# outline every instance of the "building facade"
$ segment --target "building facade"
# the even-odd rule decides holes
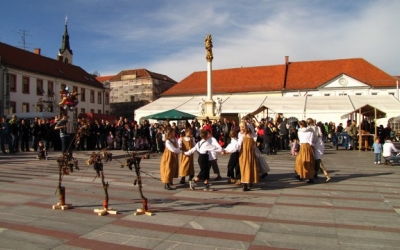
[[[0,108],[0,115],[6,115],[14,113],[41,112],[49,112],[60,113],[59,103],[62,99],[59,92],[67,88],[71,92],[77,92],[79,104],[72,111],[75,118],[77,114],[89,112],[104,114],[110,114],[109,99],[109,89],[107,89],[90,74],[78,66],[72,65],[72,51],[70,48],[67,27],[66,24],[61,47],[57,56],[57,60],[42,56],[40,49],[35,49],[33,53],[2,43],[0,43]]]

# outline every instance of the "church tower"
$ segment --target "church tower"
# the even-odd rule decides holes
[[[72,50],[70,48],[69,37],[67,27],[67,16],[65,19],[65,28],[64,33],[62,37],[62,42],[61,47],[59,50],[57,59],[59,60],[57,61],[63,61],[61,62],[72,64],[72,60],[73,54]]]

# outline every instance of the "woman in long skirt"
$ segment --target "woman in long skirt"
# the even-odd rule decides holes
[[[313,179],[315,171],[314,169],[315,163],[314,151],[312,147],[313,145],[313,131],[307,127],[306,121],[300,121],[299,123],[300,129],[299,127],[298,135],[300,146],[300,150],[296,158],[295,171],[297,174],[296,178],[300,180],[305,179],[309,179],[307,183],[314,183]]]
[[[160,175],[162,183],[164,183],[164,188],[168,190],[172,190],[171,186],[174,178],[178,178],[178,172],[179,168],[178,159],[178,154],[182,152],[178,147],[177,142],[175,136],[175,129],[168,127],[165,134],[166,138],[165,147],[166,147],[163,153],[160,164]]]
[[[258,165],[256,156],[254,151],[256,147],[256,143],[252,135],[252,130],[247,127],[245,135],[243,136],[239,159],[239,163],[241,175],[241,182],[243,185],[243,191],[250,191],[253,183],[259,183],[258,170]]]
[[[189,175],[189,180],[187,181],[191,182],[194,176],[194,156],[192,155],[186,156],[185,154],[181,154],[180,158],[179,175],[180,176],[181,176],[180,184],[185,184],[185,177]],[[180,137],[178,141],[179,148],[184,152],[188,151],[189,150],[194,147],[195,143],[195,139],[192,135],[192,128],[186,128],[185,131],[185,135]]]

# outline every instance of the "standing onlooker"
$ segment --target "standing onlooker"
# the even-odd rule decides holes
[[[298,123],[300,127],[298,131],[298,136],[300,144],[300,149],[299,153],[296,158],[295,169],[296,174],[297,172],[296,178],[300,180],[305,179],[309,179],[307,183],[314,183],[313,179],[315,171],[314,169],[315,163],[314,151],[312,147],[313,143],[313,138],[314,132],[309,128],[307,128],[307,123],[303,120]]]
[[[11,143],[9,146],[10,153],[14,153],[19,151],[19,132],[18,134],[19,127],[17,119],[18,118],[14,115],[13,115],[9,122],[10,128],[10,133]]]
[[[61,144],[62,148],[62,152],[65,153],[67,152],[71,153],[71,157],[72,155],[72,149],[70,143],[70,137],[67,131],[68,116],[65,114],[64,113],[61,117],[61,118],[57,123],[55,127],[55,130],[59,130],[60,134]],[[36,147],[36,152],[37,150],[37,145]]]
[[[381,145],[380,141],[379,137],[375,139],[375,141],[372,146],[374,152],[375,158],[374,164],[379,164],[381,163],[382,147],[382,143]]]
[[[351,150],[355,149],[355,147],[357,139],[357,135],[358,131],[357,130],[356,121],[354,120],[348,122],[348,126],[346,128],[346,132],[348,133],[349,137],[349,149]]]
[[[31,130],[33,138],[32,136],[33,143],[32,146],[34,151],[36,152],[37,151],[38,143],[41,139],[41,137],[40,133],[41,133],[40,129],[39,118],[37,117],[35,117],[32,126],[32,130]]]
[[[231,124],[227,118],[225,116],[221,124],[221,130],[224,138],[225,146],[229,144],[230,142],[230,138]]]
[[[278,128],[279,130],[279,135],[281,139],[281,143],[280,148],[283,150],[288,150],[289,142],[289,132],[287,122],[287,118],[284,118],[282,122],[280,123]]]
[[[19,130],[20,131],[21,143],[20,148],[21,146],[21,151],[26,152],[24,151],[29,152],[29,141],[31,133],[31,127],[27,123],[25,119],[21,119],[20,123],[21,122]]]
[[[9,146],[9,151],[11,150],[10,147],[11,144],[10,139],[10,126],[8,122],[6,120],[6,116],[3,116],[1,122],[1,127],[0,125],[1,133],[1,138],[0,136],[1,142],[1,149],[4,154],[8,154],[7,153],[5,150],[5,144],[7,143]]]
[[[273,126],[272,122],[267,122],[267,125],[265,126],[264,133],[264,141],[263,139],[265,146],[265,153],[268,155],[273,154]]]

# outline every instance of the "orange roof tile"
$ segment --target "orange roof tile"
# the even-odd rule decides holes
[[[285,72],[286,64],[270,66],[259,66],[253,67],[213,70],[212,77],[213,93],[217,94],[226,93],[234,93],[257,92],[275,91],[290,90],[296,90],[315,89],[342,74],[345,74],[373,87],[377,88],[382,87],[396,87],[395,78],[386,73],[363,59],[359,58],[353,59],[345,59],[318,61],[300,62],[289,62],[286,83],[285,82]],[[162,96],[179,95],[198,95],[207,93],[207,71],[202,71],[193,73],[171,88],[163,93]]]
[[[36,73],[54,77],[56,78],[68,80],[84,84],[98,88],[103,88],[103,85],[98,81],[90,74],[78,66],[66,63],[40,55],[24,50],[5,44],[0,42],[0,49],[1,63],[7,67],[19,69],[34,73]]]
[[[100,76],[96,77],[96,81],[97,80],[102,83],[106,81],[109,81],[112,77],[113,79],[114,75],[109,75],[111,76]]]
[[[213,93],[228,93],[251,92],[270,91],[274,91],[282,88],[284,79],[285,65],[278,65],[276,66],[268,66],[250,67],[229,69],[215,70],[212,71],[212,83]],[[162,95],[172,95],[203,94],[207,93],[207,72],[205,71],[193,73],[171,88],[163,93]]]
[[[109,81],[121,81],[124,75],[131,75],[136,74],[136,77],[139,78],[147,78],[152,77],[150,78],[162,80],[174,83],[176,83],[176,81],[169,77],[165,75],[149,71],[149,70],[142,68],[140,69],[124,70],[120,72],[116,75],[112,77]]]

